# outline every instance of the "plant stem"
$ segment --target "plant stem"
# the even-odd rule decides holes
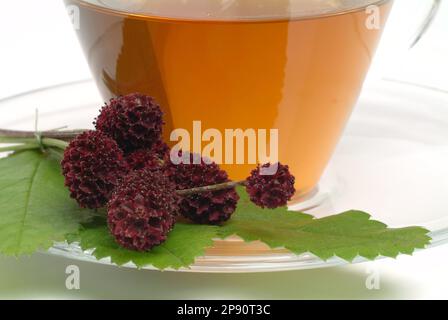
[[[4,147],[6,151],[15,151],[29,149],[38,148],[40,147],[38,139],[34,135],[31,137],[23,137],[15,136],[17,137],[9,136],[3,136],[2,137],[0,133],[0,143],[6,143],[19,144],[14,146]],[[58,148],[64,150],[68,146],[68,142],[59,139],[49,138],[44,137],[40,140],[43,147],[53,147]]]
[[[239,181],[232,181],[219,184],[212,185],[181,190],[176,190],[177,194],[184,196],[189,195],[210,191],[216,191],[233,188],[240,185],[244,185],[246,184],[246,180],[243,180]]]
[[[0,135],[0,143],[4,143],[21,144],[27,144],[38,143],[37,139],[34,135],[32,138],[19,137],[3,136]]]
[[[63,150],[68,146],[68,141],[87,130],[46,131],[38,133],[41,138],[40,145],[35,132],[31,131],[24,131],[0,129],[0,143],[12,143],[16,145],[9,146],[0,148],[0,152],[17,151],[33,149],[37,149],[41,147],[49,147],[48,151],[52,154],[59,157],[61,156],[60,152],[51,148]],[[219,184],[193,188],[182,190],[177,190],[177,193],[184,196],[209,191],[216,191],[233,188],[237,186],[246,184],[246,180],[240,181],[232,181]]]
[[[70,144],[67,142],[62,140],[50,138],[43,138],[42,141],[43,146],[46,147],[53,147],[58,148],[63,150]]]
[[[0,153],[13,151],[14,152],[26,150],[37,149],[40,147],[38,143],[36,142],[32,143],[29,143],[17,145],[13,145],[5,147],[0,147]]]
[[[75,129],[77,130],[72,130],[56,131],[58,130],[45,131],[38,133],[44,138],[49,138],[67,141],[71,140],[80,134],[89,130],[87,129]],[[35,131],[26,131],[14,130],[0,129],[0,139],[5,138],[17,139],[28,138],[35,138]]]

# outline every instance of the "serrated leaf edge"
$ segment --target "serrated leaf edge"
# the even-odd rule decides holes
[[[395,259],[400,255],[407,255],[411,256],[415,253],[416,249],[423,249],[427,247],[433,239],[429,235],[431,231],[425,228],[417,226],[413,226],[401,228],[388,228],[387,224],[377,220],[373,219],[371,215],[364,211],[360,210],[355,210],[351,210],[345,211],[338,214],[327,216],[328,217],[336,216],[344,214],[354,213],[361,214],[369,221],[380,224],[389,230],[397,230],[411,228],[418,228],[423,234],[418,236],[423,236],[423,239],[426,243],[422,245],[415,246],[410,253],[399,251],[394,255],[385,255],[381,252],[377,254],[374,258],[370,258],[362,255],[358,252],[352,259],[348,259],[341,257],[334,253],[334,254],[328,257],[322,257],[312,251],[295,252],[287,246],[272,246],[260,238],[246,238],[236,232],[233,234],[223,234],[218,231],[218,235],[221,235],[220,240],[224,240],[228,238],[233,236],[237,236],[242,239],[245,243],[249,243],[259,241],[266,245],[273,250],[278,249],[285,249],[298,256],[305,254],[310,254],[321,260],[325,261],[325,262],[333,258],[338,258],[351,263],[357,258],[361,258],[365,259],[369,261],[373,261],[377,259],[382,256]],[[315,221],[320,219],[311,215],[314,218],[304,225]],[[308,215],[307,213],[297,211],[297,213]]]

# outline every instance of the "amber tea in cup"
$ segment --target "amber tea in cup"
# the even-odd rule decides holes
[[[171,130],[178,128],[192,129],[193,121],[200,121],[203,130],[213,128],[223,132],[227,129],[278,129],[278,160],[289,165],[296,178],[296,186],[299,194],[306,194],[315,187],[333,151],[360,92],[393,1],[363,0],[133,0],[66,0],[66,5],[79,7],[79,27],[77,32],[93,75],[104,99],[135,92],[141,92],[155,97],[165,111],[165,140],[169,140]],[[233,179],[244,179],[255,164],[227,164],[222,165]],[[372,14],[377,14],[377,26],[368,24]]]

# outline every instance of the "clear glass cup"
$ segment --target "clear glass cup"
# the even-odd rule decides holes
[[[105,100],[130,93],[139,92],[153,96],[160,104],[165,114],[164,139],[173,145],[173,130],[182,129],[187,132],[189,149],[211,157],[229,172],[231,179],[243,179],[257,163],[275,159],[288,165],[295,176],[298,197],[303,197],[313,191],[329,160],[360,93],[392,5],[393,0],[122,0],[65,0],[98,87]],[[427,29],[441,2],[436,0],[411,45],[416,43]]]

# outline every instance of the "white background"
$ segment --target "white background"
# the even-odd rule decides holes
[[[394,298],[448,298],[448,246],[418,252],[414,257],[403,256],[395,260],[387,260],[360,265],[337,268],[269,274],[237,275],[195,275],[126,270],[84,263],[79,263],[82,278],[80,291],[69,291],[65,289],[65,267],[74,262],[62,258],[39,255],[17,259],[0,257],[0,298],[191,298]],[[62,0],[22,0],[18,1],[3,1],[0,5],[0,98],[37,88],[90,77],[88,68],[64,10]],[[424,0],[398,0],[369,79],[380,77],[394,78],[448,90],[448,3],[444,2],[441,12],[428,34],[417,47],[410,51],[406,49],[413,34],[419,13],[423,13],[428,7]],[[366,272],[374,267],[381,275],[381,289],[372,291],[365,288]]]

